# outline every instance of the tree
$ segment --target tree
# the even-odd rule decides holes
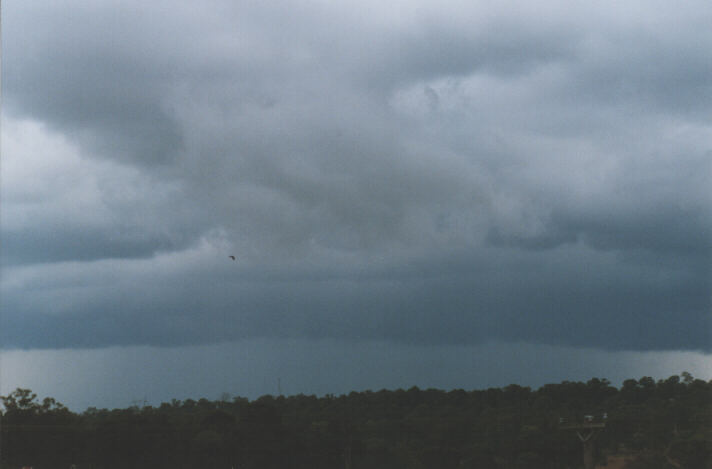
[[[37,395],[28,389],[18,388],[7,396],[0,396],[0,400],[1,400],[5,409],[5,416],[14,412],[36,412],[40,406],[36,401]]]

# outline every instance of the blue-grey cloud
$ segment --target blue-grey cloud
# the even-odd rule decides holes
[[[261,337],[392,341],[413,344],[476,344],[490,339],[613,349],[710,349],[712,254],[709,70],[712,35],[703,25],[710,8],[627,8],[612,4],[571,7],[552,1],[541,5],[541,23],[532,24],[530,7],[468,5],[372,6],[374,14],[356,14],[361,6],[210,2],[198,11],[186,3],[117,4],[74,0],[62,5],[12,4],[4,9],[3,209],[1,340],[8,347],[99,347],[130,344],[176,346]]]

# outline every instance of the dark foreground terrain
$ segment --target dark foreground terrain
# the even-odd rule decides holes
[[[73,464],[79,469],[203,468],[306,469],[334,468],[403,469],[577,468],[583,466],[583,447],[576,432],[594,442],[591,452],[597,465],[609,464],[611,469],[712,468],[712,384],[685,374],[658,381],[648,377],[626,380],[619,390],[604,379],[546,385],[536,390],[515,385],[474,391],[407,390],[354,392],[340,396],[264,396],[252,402],[240,397],[215,401],[175,400],[156,407],[148,406],[109,410],[91,408],[82,413],[73,413],[50,397],[40,401],[30,390],[19,389],[2,398],[1,468],[69,469]]]

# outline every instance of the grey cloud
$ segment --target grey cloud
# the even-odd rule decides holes
[[[516,246],[527,249],[551,249],[562,245],[581,241],[598,250],[641,251],[649,255],[668,258],[675,256],[708,265],[700,274],[709,275],[709,267],[712,263],[712,221],[707,184],[712,173],[710,160],[701,156],[681,156],[678,160],[673,152],[666,162],[653,163],[648,166],[636,164],[620,169],[613,184],[614,193],[601,193],[586,201],[579,194],[561,197],[559,191],[554,191],[546,202],[547,211],[540,219],[542,225],[538,231],[530,234],[508,233],[496,225],[490,228],[486,239],[492,244],[502,246]],[[685,162],[681,168],[675,164],[680,160]],[[656,155],[651,155],[651,160],[655,161]]]
[[[39,117],[58,129],[67,133],[97,154],[106,154],[120,159],[139,160],[144,164],[164,164],[175,157],[182,148],[181,131],[178,124],[163,107],[160,98],[151,88],[155,86],[149,74],[135,69],[141,65],[113,61],[117,58],[104,51],[98,51],[94,54],[86,53],[67,57],[62,55],[64,50],[55,51],[49,50],[35,58],[36,62],[7,73],[5,82],[9,112],[22,116]],[[13,54],[28,53],[7,45],[8,61],[16,60]]]
[[[453,30],[449,24],[425,25],[422,31],[400,33],[400,35],[387,35],[374,46],[373,58],[381,59],[365,69],[369,83],[382,85],[387,91],[414,83],[446,77],[468,76],[474,73],[481,73],[501,77],[505,79],[527,74],[537,67],[573,58],[578,37],[574,31],[549,31],[535,30],[526,23],[507,24],[494,21],[491,25],[474,25],[467,29]]]
[[[119,236],[103,230],[95,230],[81,229],[74,231],[64,231],[60,228],[41,232],[32,232],[22,231],[4,232],[0,249],[0,256],[2,265],[6,266],[69,261],[90,261],[109,258],[136,258],[149,257],[159,251],[170,251],[179,247],[175,241],[167,237],[150,236],[142,233],[138,236]]]
[[[583,49],[579,57],[580,67],[572,68],[572,79],[568,90],[569,96],[579,100],[603,101],[615,106],[624,106],[644,112],[656,112],[683,115],[709,123],[708,111],[711,105],[709,76],[712,72],[711,40],[705,31],[695,28],[664,36],[660,32],[634,28],[628,31],[622,31],[611,39],[602,41],[591,50]]]
[[[545,221],[545,226],[541,232],[529,235],[507,234],[497,227],[492,227],[487,233],[487,241],[496,246],[511,246],[537,250],[554,248],[581,240],[596,249],[605,250],[634,251],[641,250],[658,256],[673,255],[696,258],[708,261],[712,258],[712,232],[708,211],[700,208],[688,210],[663,205],[656,211],[656,207],[640,208],[634,213],[616,213],[617,209],[613,207],[602,213],[588,213],[584,211],[563,211],[553,213],[549,219]]]
[[[622,350],[650,350],[660,348],[709,349],[709,284],[705,278],[690,279],[684,273],[662,277],[653,269],[597,260],[575,249],[549,260],[532,254],[511,255],[494,253],[488,258],[453,260],[453,265],[425,263],[411,265],[403,272],[386,271],[376,276],[344,272],[341,276],[334,276],[334,268],[309,275],[301,269],[292,274],[250,271],[209,276],[140,274],[134,280],[115,282],[113,276],[97,285],[83,285],[80,277],[70,285],[48,285],[31,291],[32,300],[13,298],[6,300],[7,312],[2,319],[4,344],[37,348],[67,346],[94,347],[105,345],[148,344],[175,345],[208,343],[254,337],[287,338],[297,337],[385,340],[416,344],[477,344],[494,337],[507,340],[567,345],[581,345]],[[35,304],[54,303],[52,315],[37,313]],[[30,337],[22,332],[28,329],[35,331]]]
[[[3,45],[5,58],[11,66],[4,70],[5,103],[10,113],[23,117],[38,118],[83,144],[95,154],[148,164],[164,164],[174,159],[182,147],[181,131],[165,101],[165,83],[179,73],[163,60],[151,37],[150,25],[135,21],[141,16],[121,8],[115,14],[88,3],[72,2],[68,5],[42,6],[30,2],[24,7],[7,9],[7,39]],[[32,33],[24,34],[29,27]]]
[[[640,28],[634,14],[613,25],[579,10],[535,28],[525,13],[496,13],[476,22],[478,10],[420,17],[395,27],[325,6],[211,3],[201,10],[158,3],[139,8],[75,2],[60,8],[12,5],[5,10],[4,95],[8,119],[36,119],[80,146],[84,161],[111,159],[133,170],[96,189],[106,216],[92,225],[60,214],[61,221],[3,227],[3,344],[20,347],[100,347],[112,344],[199,344],[250,337],[296,337],[391,340],[406,343],[473,344],[492,338],[618,349],[709,349],[710,271],[709,129],[705,96],[709,33],[700,29],[666,29],[659,43],[631,39]],[[220,233],[220,255],[196,271],[185,257],[208,233]],[[52,285],[66,274],[78,276],[74,286]],[[110,281],[96,282],[95,269],[111,271]],[[227,254],[237,254],[241,262],[224,266]],[[123,183],[137,193],[123,200]],[[164,262],[173,264],[167,270],[150,270]]]

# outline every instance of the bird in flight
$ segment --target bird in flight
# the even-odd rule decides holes
[[[236,260],[236,257],[233,255],[229,255],[231,256],[227,256],[234,261]]]

